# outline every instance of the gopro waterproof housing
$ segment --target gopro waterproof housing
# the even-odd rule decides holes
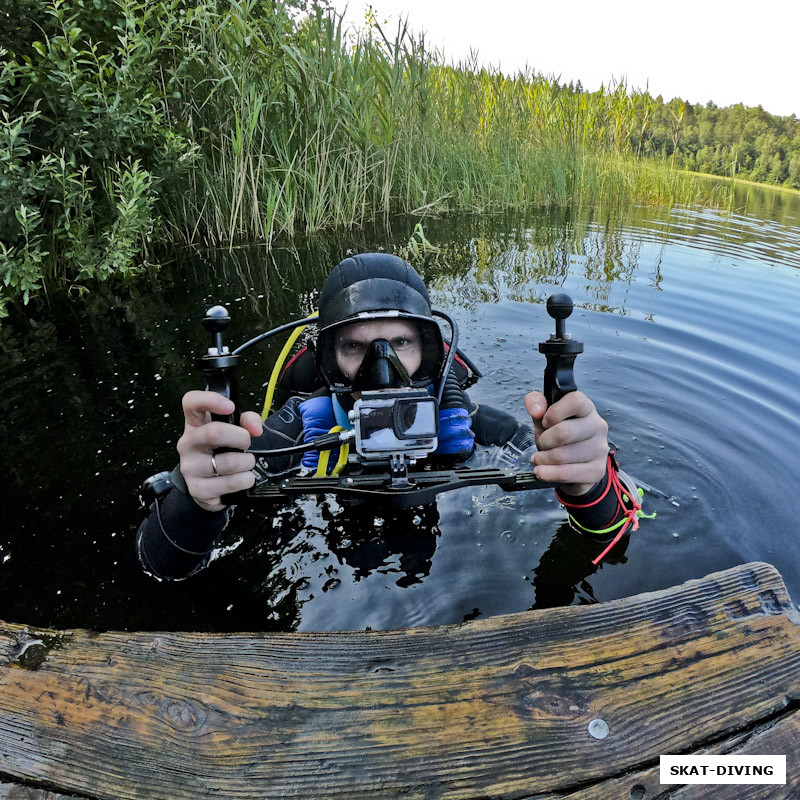
[[[354,427],[356,451],[362,459],[373,462],[401,455],[410,460],[420,459],[435,451],[438,445],[439,420],[437,399],[421,389],[386,389],[378,391],[363,392],[348,416]]]

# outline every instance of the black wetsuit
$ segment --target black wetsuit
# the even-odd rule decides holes
[[[190,496],[178,468],[171,475],[174,486],[167,494],[153,502],[137,533],[136,545],[139,558],[145,570],[158,577],[171,580],[186,578],[204,567],[229,518],[229,509],[212,512],[201,509]],[[499,458],[514,461],[534,443],[533,430],[509,414],[485,405],[477,406],[469,404],[476,444],[501,446],[504,451]],[[272,450],[303,442],[303,425],[298,407],[305,398],[292,397],[263,423],[263,433],[251,441],[253,449]],[[617,500],[609,493],[604,501],[580,513],[580,523],[594,529],[606,527],[617,515]],[[301,455],[274,458],[269,462],[270,472],[279,472],[299,464]],[[595,488],[575,501],[584,504],[593,502],[605,488],[607,476]]]

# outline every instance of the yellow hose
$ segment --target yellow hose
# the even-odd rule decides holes
[[[349,454],[349,443],[342,443],[339,447],[339,457],[333,469],[330,474],[330,477],[335,477],[339,475],[346,464]],[[327,477],[327,467],[331,449],[325,449],[320,452],[318,464],[316,473],[316,477]],[[338,433],[345,429],[340,426],[334,426],[328,433]]]
[[[307,325],[299,327],[293,331],[281,351],[273,369],[267,389],[261,415],[262,421],[266,419],[270,412],[274,394],[280,375],[287,357],[292,348],[301,334],[306,329]],[[318,316],[318,312],[316,311],[308,316],[313,317]]]

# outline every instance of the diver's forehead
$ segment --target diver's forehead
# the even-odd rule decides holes
[[[389,339],[389,340],[400,337],[416,337],[418,333],[417,327],[413,322],[405,320],[368,320],[370,321],[355,322],[343,327],[337,332],[336,341],[364,342],[368,343],[380,338]]]

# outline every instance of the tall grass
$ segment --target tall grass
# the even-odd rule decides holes
[[[276,237],[306,234],[397,214],[436,214],[452,211],[492,212],[513,207],[697,202],[704,185],[660,162],[638,160],[635,148],[646,130],[654,102],[647,94],[627,92],[624,84],[588,95],[536,74],[505,75],[470,62],[450,64],[402,23],[391,34],[374,23],[354,34],[344,30],[341,18],[310,0],[108,0],[112,10],[80,0],[8,0],[30,9],[40,41],[28,41],[24,32],[0,33],[0,183],[0,318],[8,300],[24,299],[48,283],[63,282],[79,287],[88,280],[132,272],[160,244],[229,245],[240,241],[272,243]]]
[[[169,205],[175,230],[191,241],[220,244],[243,240],[273,240],[275,236],[359,224],[370,218],[400,213],[489,212],[517,206],[586,204],[691,203],[700,199],[703,190],[695,180],[664,163],[638,161],[632,144],[647,122],[651,100],[645,93],[628,93],[624,84],[589,95],[559,86],[556,81],[531,73],[512,77],[468,63],[449,65],[401,23],[391,35],[375,24],[349,37],[337,15],[317,10],[286,36],[287,25],[267,27],[248,2],[232,4],[214,25],[203,26],[199,49],[207,55],[212,97],[188,109],[195,128],[202,132],[203,161],[192,174],[191,189]]]

